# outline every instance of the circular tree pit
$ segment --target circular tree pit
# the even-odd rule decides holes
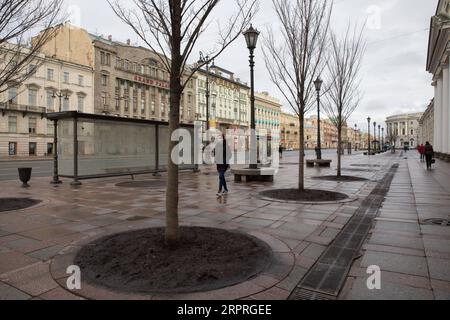
[[[29,198],[0,198],[0,212],[5,212],[9,211],[20,210],[32,207],[40,203],[42,201]]]
[[[128,188],[156,188],[154,189],[160,188],[164,188],[167,186],[167,182],[162,180],[148,180],[146,181],[132,181],[120,183],[116,184],[117,187]]]
[[[307,189],[301,192],[297,189],[277,189],[275,190],[270,190],[261,192],[260,194],[262,197],[274,199],[282,201],[312,202],[325,202],[340,201],[348,199],[347,195],[340,193],[328,191]]]
[[[80,266],[83,276],[83,280],[92,285],[107,288],[118,292],[143,294],[188,293],[213,290],[235,285],[248,280],[265,270],[272,259],[272,252],[268,245],[256,238],[245,234],[212,228],[188,227],[181,227],[179,245],[174,248],[169,248],[165,245],[164,236],[164,228],[154,228],[123,233],[105,237],[86,245],[77,253],[74,264]]]

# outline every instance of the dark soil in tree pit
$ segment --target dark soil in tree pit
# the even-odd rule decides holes
[[[34,206],[40,203],[41,201],[28,198],[0,198],[0,212],[4,212],[18,210],[29,208]]]
[[[255,238],[245,234],[210,228],[191,227],[182,227],[179,246],[169,249],[164,243],[164,228],[154,228],[124,233],[106,237],[98,240],[82,248],[78,253],[73,264],[80,266],[83,277],[83,281],[119,292],[148,294],[169,293],[184,293],[214,290],[238,284],[245,281],[262,272],[268,266],[272,259],[272,251],[266,244]]]
[[[307,189],[300,193],[298,189],[279,189],[277,190],[271,190],[265,191],[260,193],[261,196],[269,198],[274,199],[285,201],[295,201],[316,202],[320,202],[337,201],[344,200],[349,197],[345,194],[321,190],[313,190]]]
[[[318,177],[313,177],[313,179],[329,181],[342,182],[363,182],[368,181],[368,179],[360,177],[348,176],[339,176],[341,177],[335,176],[320,176]]]

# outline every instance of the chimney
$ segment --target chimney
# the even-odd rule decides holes
[[[108,38],[109,41],[112,41],[112,35],[109,35]]]
[[[129,39],[127,39],[127,45],[130,45],[131,44],[131,40]]]

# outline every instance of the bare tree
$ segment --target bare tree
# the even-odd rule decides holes
[[[300,148],[299,157],[299,177],[298,186],[299,192],[304,192],[304,164],[305,158],[304,154],[305,144],[304,127],[305,115],[314,104],[315,90],[314,81],[322,72],[324,68],[324,58],[327,42],[326,43],[333,3],[334,2],[325,0],[295,0],[291,1],[281,0],[272,0],[276,15],[280,23],[281,39],[277,39],[272,29],[268,28],[268,34],[264,39],[264,56],[266,65],[272,81],[277,87],[298,117],[300,126],[299,141]]]
[[[0,92],[6,91],[9,85],[18,86],[34,74],[39,65],[43,63],[43,60],[38,58],[40,49],[54,36],[56,30],[55,26],[60,23],[60,13],[63,0],[0,0]],[[40,36],[31,41],[31,33],[43,29]],[[29,67],[33,64],[33,68]]]
[[[171,136],[179,128],[180,118],[180,104],[182,92],[196,71],[197,71],[207,63],[198,64],[191,68],[187,65],[189,58],[195,46],[210,23],[212,13],[221,1],[214,0],[133,0],[131,7],[128,3],[124,5],[118,0],[108,0],[117,16],[135,32],[138,36],[151,50],[161,53],[160,58],[165,69],[170,75],[170,98],[169,133],[169,155],[179,142],[172,141]],[[233,41],[237,39],[248,25],[258,6],[258,0],[235,0],[236,12],[227,19],[227,25],[223,28],[219,28],[219,40],[216,48],[209,53],[210,62],[219,56]],[[179,229],[178,206],[179,199],[178,186],[179,182],[178,171],[178,165],[174,163],[173,159],[169,159],[168,168],[168,179],[166,197],[166,229],[165,236],[167,245],[176,245],[179,239]]]
[[[337,128],[338,134],[338,146],[337,157],[338,161],[337,170],[338,168],[337,176],[340,177],[342,173],[342,167],[341,150],[343,142],[342,139],[342,131],[346,127],[347,121],[351,115],[358,106],[361,100],[362,96],[359,89],[361,80],[359,75],[365,50],[365,42],[363,36],[364,27],[358,30],[355,26],[352,31],[350,24],[343,38],[339,39],[333,32],[330,36],[330,49],[326,65],[327,80],[329,86],[326,92],[325,97],[324,109],[333,125]]]

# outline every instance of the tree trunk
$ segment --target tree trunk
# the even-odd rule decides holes
[[[337,177],[341,177],[342,174],[341,159],[342,137],[342,128],[340,125],[338,128],[338,140],[337,163]]]
[[[305,191],[304,175],[305,171],[305,159],[304,138],[304,115],[301,111],[299,118],[299,125],[300,129],[299,136],[299,171],[298,186],[299,192],[301,192]]]
[[[170,105],[171,107],[169,117],[169,139],[168,162],[168,177],[166,195],[166,225],[165,236],[166,244],[170,246],[174,246],[178,243],[179,237],[179,225],[178,210],[179,194],[178,186],[179,182],[178,169],[178,165],[173,162],[172,155],[172,151],[178,143],[178,141],[173,142],[171,138],[173,133],[179,128],[180,118],[180,104],[182,91],[181,80],[181,68],[182,64],[181,53],[181,7],[180,0],[173,0],[172,4],[173,8],[172,17],[172,43],[171,62],[170,85]]]

